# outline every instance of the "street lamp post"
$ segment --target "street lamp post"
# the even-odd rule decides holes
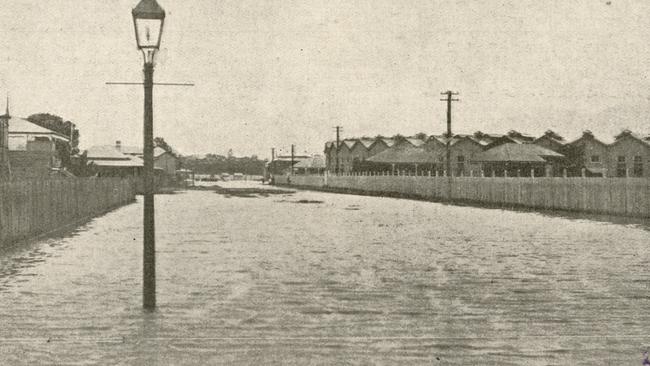
[[[141,0],[139,4],[132,10],[137,44],[138,48],[142,51],[144,58],[144,148],[143,152],[144,162],[144,218],[143,222],[144,232],[143,241],[144,245],[143,252],[143,308],[153,310],[156,306],[155,242],[154,197],[153,141],[153,113],[152,96],[153,86],[154,56],[160,45],[164,22],[165,12],[155,0]]]

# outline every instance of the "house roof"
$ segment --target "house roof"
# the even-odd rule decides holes
[[[451,146],[465,139],[472,141],[482,146],[488,145],[488,141],[478,138],[473,135],[461,134],[455,134],[450,139],[444,135],[434,135],[430,136],[429,140],[435,140],[439,142],[445,146],[449,140]]]
[[[118,149],[114,148],[123,154],[141,156],[143,155],[143,149],[139,147],[135,146],[122,146]],[[166,153],[167,153],[167,151],[160,147],[155,147],[153,153],[154,157],[158,157]]]
[[[406,163],[415,164],[433,163],[437,162],[438,155],[426,150],[423,148],[419,148],[407,146],[402,148],[388,149],[383,151],[367,159],[368,161],[380,163],[408,164]]]
[[[421,139],[412,137],[408,137],[405,139],[413,145],[413,146],[418,147],[423,145],[424,143],[425,142]]]
[[[88,161],[98,166],[109,167],[141,167],[144,165],[143,160],[136,156],[127,155],[117,150],[116,146],[110,145],[101,145],[99,146],[93,146],[87,150],[86,154]]]
[[[561,145],[565,145],[567,143],[565,139],[561,136],[551,130],[547,130],[543,135],[533,140],[535,141],[532,142],[537,142],[543,139],[547,139],[551,141],[555,142]]]
[[[506,135],[517,141],[522,141],[518,143],[521,143],[532,142],[535,138],[534,136],[514,130],[510,130]]]
[[[341,145],[345,145],[350,149],[352,149],[355,144],[356,144],[356,140],[351,140],[347,139],[342,141],[343,144]]]
[[[481,131],[477,131],[472,135],[471,135],[473,138],[480,142],[484,146],[489,144],[498,138],[503,136],[503,134],[497,134],[485,133]]]
[[[47,135],[68,141],[70,141],[68,137],[52,130],[42,127],[25,119],[16,117],[12,117],[9,119],[8,130],[10,134],[32,134]]]
[[[615,144],[622,140],[622,138],[626,137],[630,137],[640,142],[650,146],[650,137],[644,137],[631,131],[626,129],[622,131],[622,132],[615,136],[615,141],[611,144]]]
[[[89,163],[90,162],[97,166],[106,167],[143,167],[143,161],[136,157],[131,158],[133,159],[121,160],[99,160],[89,159]]]
[[[370,148],[375,141],[375,139],[370,139],[363,138],[359,139],[359,141],[366,149]]]
[[[294,167],[299,168],[309,168],[322,169],[326,168],[326,163],[324,159],[321,155],[315,155],[315,156],[305,159],[302,160],[295,164]]]
[[[472,160],[480,162],[545,162],[547,157],[563,157],[563,155],[535,144],[528,144],[506,143],[492,148],[475,155]]]
[[[595,137],[591,131],[587,130],[585,130],[582,135],[578,138],[568,143],[568,145],[571,145],[576,143],[584,139],[589,139],[599,143],[603,145],[607,146],[607,144],[601,140]]]
[[[382,138],[378,139],[385,143],[388,147],[392,147],[395,143],[395,139],[391,138]]]
[[[119,151],[125,154],[132,155],[141,155],[143,154],[143,150],[141,147],[135,146],[124,145],[120,146]]]
[[[129,156],[117,150],[115,146],[109,145],[101,145],[99,146],[94,146],[88,149],[87,150],[87,158],[90,160],[130,160]]]

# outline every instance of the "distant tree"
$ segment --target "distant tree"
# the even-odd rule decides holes
[[[79,151],[78,147],[79,145],[80,135],[79,130],[75,128],[73,129],[74,123],[70,121],[65,121],[60,116],[48,113],[39,113],[28,116],[27,120],[35,124],[56,132],[69,138],[72,134],[70,155],[76,155]]]
[[[154,138],[154,146],[162,148],[164,150],[170,154],[176,157],[179,157],[175,150],[161,137],[158,137]]]
[[[95,175],[97,173],[96,166],[93,164],[88,162],[87,156],[87,152],[83,152],[83,153],[74,158],[71,163],[69,170],[71,173],[78,177],[87,177]]]
[[[420,132],[415,135],[415,138],[422,140],[426,140],[428,136],[426,133]]]
[[[182,156],[180,160],[184,167],[190,169],[199,174],[242,173],[248,175],[261,175],[267,160],[260,160],[257,156],[245,157],[238,157],[232,156],[228,157],[214,154],[206,154],[205,158],[200,159],[196,158],[190,159]]]

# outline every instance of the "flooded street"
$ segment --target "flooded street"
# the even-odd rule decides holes
[[[141,310],[142,200],[99,217],[63,237],[42,240],[5,250],[0,257],[0,365],[76,365],[305,364],[550,365],[641,365],[643,351],[650,345],[650,270],[648,262],[650,231],[638,221],[609,222],[503,210],[450,206],[429,202],[302,191],[291,194],[260,196],[226,196],[209,191],[192,191],[156,196],[158,312],[146,313]]]

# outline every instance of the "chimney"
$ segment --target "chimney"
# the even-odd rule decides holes
[[[119,140],[118,139],[115,143],[115,148],[119,151],[121,151],[121,141]]]

